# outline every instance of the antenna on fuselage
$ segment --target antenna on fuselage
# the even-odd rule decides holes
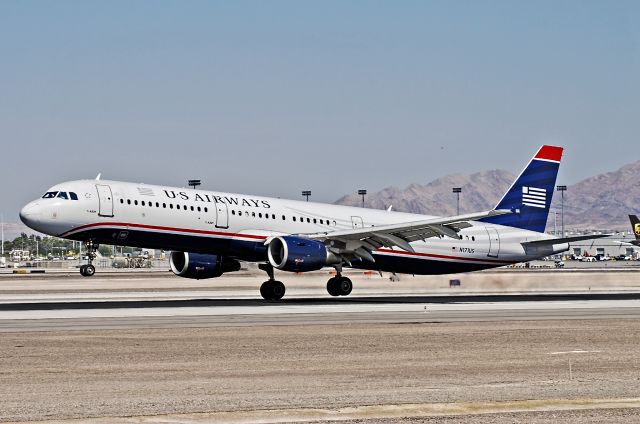
[[[95,180],[98,181],[101,179],[101,173],[100,173],[96,176]]]

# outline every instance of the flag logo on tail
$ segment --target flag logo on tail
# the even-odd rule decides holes
[[[636,235],[640,235],[640,223],[636,223],[634,226],[634,231]]]
[[[546,208],[546,189],[533,187],[523,186],[522,189],[522,202],[524,205],[541,208]]]

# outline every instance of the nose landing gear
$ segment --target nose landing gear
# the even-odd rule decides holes
[[[99,246],[94,244],[92,240],[88,240],[86,244],[88,263],[80,267],[80,274],[85,277],[92,277],[95,273],[95,267],[91,262],[97,257],[96,252]]]

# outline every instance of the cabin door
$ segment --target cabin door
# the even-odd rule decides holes
[[[228,204],[221,202],[216,202],[216,228],[228,228]]]
[[[114,217],[113,210],[113,198],[111,189],[109,185],[96,184],[96,188],[98,193],[99,205],[99,216],[110,217]]]
[[[492,227],[485,227],[488,234],[489,248],[487,256],[496,258],[499,256],[500,248],[500,239],[499,234],[496,228]]]

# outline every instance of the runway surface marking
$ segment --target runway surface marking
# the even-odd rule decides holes
[[[333,421],[383,419],[392,419],[445,416],[459,416],[483,414],[513,413],[587,410],[640,408],[640,398],[626,398],[624,399],[559,399],[486,402],[435,403],[378,405],[325,409],[309,408],[201,413],[156,415],[121,417],[98,417],[62,420],[33,421],[32,423],[53,424],[121,423],[126,424],[154,423],[195,424],[212,422],[234,424],[267,424],[321,421]]]

